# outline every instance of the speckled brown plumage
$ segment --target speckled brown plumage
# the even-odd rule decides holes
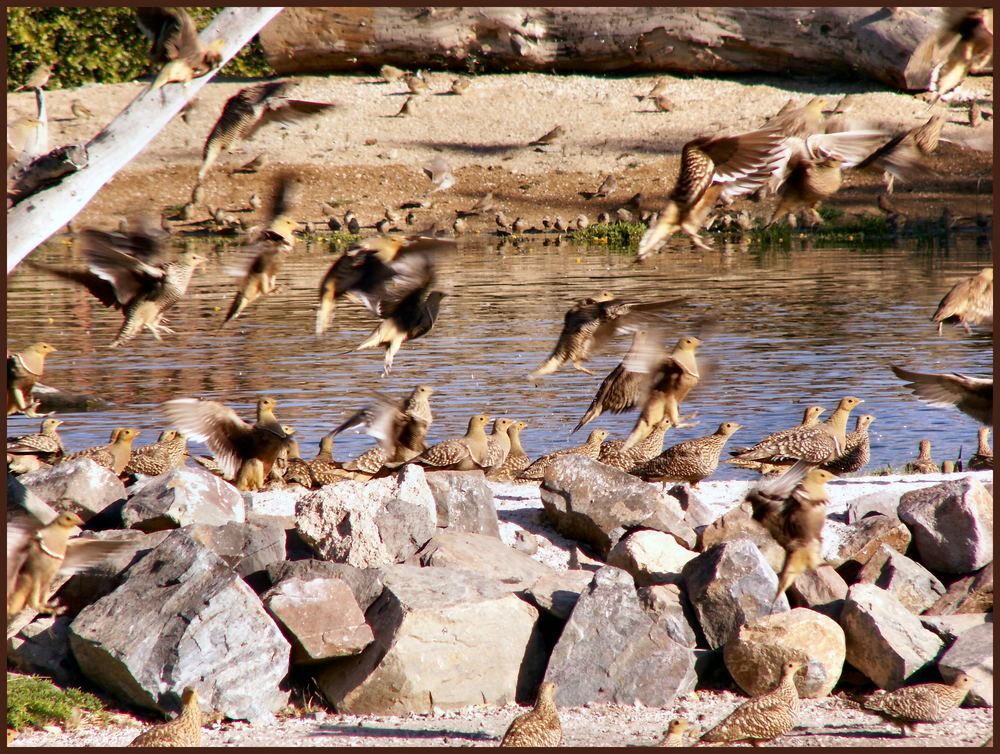
[[[809,406],[805,410],[801,423],[795,427],[772,433],[764,438],[758,445],[774,441],[801,427],[809,427],[817,425],[819,418],[826,410],[820,406]],[[763,475],[774,473],[780,473],[787,465],[778,465],[733,457],[724,462],[738,467],[757,471]],[[731,455],[736,455],[749,451],[749,446],[731,449]]]
[[[827,105],[826,99],[821,97],[813,97],[805,105],[795,106],[795,101],[791,99],[773,116],[764,123],[766,128],[778,130],[784,137],[797,137],[802,138],[822,131],[823,113]]]
[[[938,325],[938,332],[940,336],[943,322],[960,322],[968,333],[972,331],[968,324],[992,324],[993,316],[993,267],[987,267],[976,274],[955,284],[942,299],[931,319]]]
[[[846,426],[850,412],[863,400],[849,396],[842,399],[827,421],[810,427],[799,427],[781,435],[776,435],[759,443],[748,450],[739,453],[736,457],[742,459],[778,463],[801,460],[816,465],[834,460],[844,452],[846,444]]]
[[[100,465],[113,471],[116,475],[120,475],[128,464],[132,451],[132,441],[140,434],[138,430],[130,428],[116,430],[111,443],[100,446],[95,446],[64,456],[62,461],[69,461],[81,458],[89,458]]]
[[[166,723],[145,730],[130,743],[129,747],[201,747],[201,736],[202,716],[199,707],[199,699],[196,690],[192,687],[186,687],[182,695],[182,710],[178,717]]]
[[[558,450],[543,456],[529,465],[516,478],[523,480],[539,480],[543,478],[545,470],[558,458],[573,455],[582,455],[596,460],[599,456],[601,445],[607,436],[607,432],[603,430],[593,430],[588,437],[587,442],[582,445],[571,448]]]
[[[468,470],[483,468],[486,459],[488,442],[485,427],[489,420],[489,415],[476,415],[469,420],[467,432],[463,437],[443,441],[430,447],[414,459],[413,462],[430,468],[443,469]]]
[[[931,445],[930,441],[926,439],[922,439],[919,444],[918,449],[918,457],[905,465],[905,473],[914,474],[929,474],[940,473],[940,467],[933,459],[931,453]]]
[[[345,471],[333,457],[334,435],[330,433],[321,438],[319,449],[316,456],[306,462],[311,481],[313,487],[320,487],[352,476],[349,471]]]
[[[598,460],[603,463],[626,472],[630,472],[636,467],[649,461],[662,451],[666,432],[673,425],[669,418],[664,417],[650,432],[647,436],[627,450],[623,450],[625,440],[621,440],[606,442],[602,445]]]
[[[681,427],[680,407],[682,402],[701,379],[695,350],[701,345],[700,339],[688,335],[679,339],[668,357],[662,359],[653,374],[649,389],[644,399],[639,417],[625,442],[623,449],[627,450],[642,439],[665,417],[670,419],[674,427]]]
[[[727,441],[742,426],[735,422],[722,422],[714,434],[680,443],[669,448],[632,471],[636,475],[647,481],[656,482],[677,481],[686,482],[694,486],[714,473],[718,466],[721,452]]]
[[[494,421],[492,432],[487,438],[487,448],[482,467],[487,474],[502,466],[510,450],[510,440],[507,429],[514,423],[511,419],[499,418]]]
[[[951,684],[927,683],[904,687],[892,691],[874,694],[861,702],[864,710],[875,712],[894,723],[905,734],[908,728],[914,732],[918,723],[938,722],[944,720],[962,703],[973,683],[971,677],[963,673],[959,673]]]
[[[762,524],[786,553],[774,601],[780,597],[800,573],[817,567],[821,561],[821,537],[826,518],[828,502],[825,484],[835,476],[821,468],[808,468],[806,464],[800,462],[776,478],[764,480],[747,493],[746,500],[750,502],[753,510],[753,519]]]
[[[186,453],[187,439],[174,430],[168,430],[161,433],[157,442],[133,450],[129,461],[124,470],[125,474],[141,474],[151,476],[156,476],[183,465]]]
[[[610,292],[602,292],[594,296],[579,300],[565,313],[563,326],[556,344],[547,360],[529,375],[529,380],[534,381],[557,370],[567,362],[571,362],[575,369],[592,374],[583,364],[614,336],[630,329],[638,328],[655,321],[662,313],[685,300],[680,298],[642,304],[631,304],[616,298]]]
[[[524,452],[520,439],[520,432],[528,426],[524,421],[515,421],[509,426],[507,431],[510,442],[510,449],[502,465],[495,469],[488,475],[489,479],[497,481],[510,481],[516,478],[531,462],[529,456]]]
[[[543,682],[540,686],[536,702],[532,710],[514,719],[509,726],[500,743],[500,747],[554,747],[562,744],[562,731],[557,709],[554,701],[555,685],[550,682]]]
[[[44,461],[55,460],[62,456],[65,450],[57,429],[62,424],[61,420],[50,417],[43,420],[39,432],[15,438],[7,438],[7,454],[23,455],[34,455]]]
[[[988,427],[980,427],[978,434],[978,447],[976,452],[970,459],[966,467],[971,470],[993,470],[993,454],[989,442],[989,437],[990,431]]]
[[[897,377],[908,382],[906,387],[922,400],[934,406],[953,406],[982,424],[992,426],[993,378],[981,378],[955,373],[921,373],[892,366],[892,370]]]
[[[689,728],[689,724],[687,720],[683,718],[678,718],[671,721],[668,727],[664,732],[664,737],[661,742],[656,745],[659,747],[685,747],[689,745],[685,741],[685,734]]]
[[[370,476],[377,474],[384,467],[386,460],[386,454],[384,449],[380,446],[376,446],[363,453],[354,460],[347,462],[342,465],[343,470],[354,472],[353,478],[357,478],[357,475]]]
[[[639,404],[646,394],[656,366],[663,359],[663,349],[659,341],[660,332],[656,329],[640,328],[634,333],[632,343],[628,352],[620,364],[604,379],[587,410],[573,430],[575,432],[601,415],[603,411],[621,413]]]
[[[844,452],[834,460],[821,466],[826,470],[838,475],[860,471],[870,462],[870,447],[869,428],[874,419],[873,415],[862,415],[857,417],[855,430],[846,435]]]
[[[775,739],[791,730],[796,725],[799,715],[800,701],[793,677],[802,666],[800,662],[790,661],[783,666],[781,679],[774,691],[752,698],[738,707],[723,720],[705,733],[699,740],[709,742],[726,742],[749,741],[754,744]]]

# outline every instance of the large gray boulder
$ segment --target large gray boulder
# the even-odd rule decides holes
[[[995,646],[992,620],[962,633],[939,660],[938,667],[945,682],[951,682],[960,673],[965,673],[973,679],[973,684],[965,703],[974,706],[993,706],[993,693],[994,689],[993,672]]]
[[[440,531],[416,554],[421,566],[442,567],[472,571],[491,578],[518,593],[523,593],[540,579],[552,573],[552,569],[527,555],[504,544],[500,539],[485,535],[459,531]]]
[[[188,529],[172,532],[162,543],[129,569],[124,583],[110,594],[84,609],[70,625],[70,646],[83,674],[90,680],[124,702],[144,708],[157,709],[172,705],[185,686],[196,685],[204,704],[230,719],[265,720],[287,703],[287,693],[278,688],[288,669],[290,647],[254,593],[220,557],[196,541]]]
[[[59,686],[80,686],[84,679],[70,650],[68,626],[72,619],[66,616],[42,616],[28,624],[15,636],[8,641],[7,659],[10,667],[25,673],[42,675],[52,678]]]
[[[685,590],[709,647],[714,648],[721,647],[734,635],[741,625],[771,614],[790,610],[787,598],[782,594],[772,606],[778,583],[777,576],[757,547],[748,539],[738,539],[715,545],[685,565],[682,574]]]
[[[821,564],[818,568],[804,572],[798,576],[788,590],[789,601],[796,606],[804,606],[821,613],[835,620],[839,619],[848,590],[848,585],[835,569],[826,564]]]
[[[907,527],[897,519],[878,514],[873,514],[863,518],[848,528],[837,544],[835,551],[826,561],[838,568],[850,560],[860,568],[884,545],[890,547],[900,553],[905,553],[911,541],[911,535]]]
[[[437,526],[454,531],[467,532],[500,538],[500,533],[492,490],[481,471],[441,471],[426,475],[426,480],[435,500],[437,515]]]
[[[269,565],[266,570],[272,586],[286,579],[293,578],[303,580],[310,580],[316,578],[341,580],[349,587],[361,611],[365,612],[374,601],[381,595],[383,588],[380,570],[371,568],[362,569],[345,564],[309,559],[308,560],[286,561]]]
[[[536,627],[538,611],[492,579],[464,570],[397,565],[383,568],[384,591],[365,614],[376,638],[360,655],[330,662],[316,676],[317,684],[330,703],[341,713],[389,715],[430,712],[436,707],[447,709],[481,704],[500,705],[530,696],[536,686],[545,661],[540,634]]]
[[[117,501],[125,499],[126,493],[124,485],[112,471],[87,458],[79,458],[19,476],[19,483],[30,492],[53,507],[58,512],[69,510],[78,514],[85,522]]]
[[[125,526],[149,532],[183,527],[192,524],[206,524],[210,526],[221,526],[229,522],[243,523],[245,519],[245,507],[242,494],[230,483],[200,467],[180,467],[158,476],[148,478],[134,485],[122,510],[122,516]]]
[[[278,488],[261,491],[243,491],[243,496],[247,522],[254,523],[267,523],[276,524],[286,530],[295,528],[296,522],[296,507],[298,500],[309,494],[310,491],[298,486],[283,488]]]
[[[556,460],[546,471],[540,490],[540,497],[546,514],[560,533],[591,545],[604,557],[627,530],[640,528],[661,531],[672,535],[688,548],[693,547],[696,537],[692,528],[684,519],[684,513],[677,500],[656,486],[648,484],[631,475],[583,456],[571,455]]]
[[[700,532],[698,538],[697,549],[702,553],[721,543],[741,539],[747,539],[755,545],[775,572],[780,572],[784,559],[784,550],[760,523],[752,519],[752,505],[745,501],[725,512]]]
[[[694,627],[696,620],[680,587],[675,584],[662,584],[642,587],[637,590],[637,596],[642,607],[657,625],[661,626],[674,641],[693,649],[697,642],[697,634]]]
[[[945,591],[944,585],[929,571],[919,564],[886,545],[882,545],[873,557],[865,564],[857,578],[858,583],[872,583],[893,594],[905,608],[916,614],[921,613],[936,602]]]
[[[284,561],[286,540],[285,531],[281,526],[273,522],[261,523],[236,523],[232,522],[219,526],[196,525],[191,528],[192,538],[211,549],[242,577],[246,578],[264,570],[271,564]]]
[[[926,612],[935,615],[974,613],[984,612],[993,609],[993,564],[992,562],[980,571],[961,578],[951,584],[946,591]]]
[[[596,572],[588,589],[582,593],[552,653],[544,679],[556,683],[556,702],[563,706],[580,706],[594,703],[639,704],[647,706],[669,707],[676,698],[694,688],[696,681],[694,653],[691,649],[676,642],[643,610],[636,595],[632,577],[625,571],[609,566]]]
[[[841,623],[847,639],[847,660],[875,683],[878,687],[891,690],[903,685],[906,679],[935,660],[943,646],[941,639],[922,625],[919,619],[905,608],[891,593],[872,584],[855,584],[850,588],[841,617]]]
[[[902,497],[899,508],[900,519],[912,528],[916,547],[922,563],[933,571],[941,573],[964,574],[980,569],[993,560],[993,497],[977,479],[966,477],[960,479],[905,493]]]
[[[286,578],[263,594],[261,598],[266,608],[292,640],[292,664],[308,664],[327,659],[358,654],[373,640],[374,636],[349,586],[340,578]]]
[[[843,629],[834,621],[828,617],[807,608],[797,608],[790,611],[768,616],[742,626],[727,642],[724,649],[724,660],[728,671],[739,686],[750,696],[758,696],[773,689],[780,679],[782,667],[789,660],[807,661],[806,668],[797,674],[795,680],[799,695],[803,698],[815,698],[829,695],[840,678],[846,654],[846,643]]]
[[[410,463],[395,475],[366,482],[347,481],[327,486],[298,499],[296,531],[321,558],[349,564],[360,568],[379,567],[405,561],[418,551],[435,533],[437,524],[436,505],[421,467]]]
[[[920,616],[921,624],[936,634],[949,646],[961,635],[972,628],[988,623],[992,623],[993,615],[991,611],[990,613],[973,613],[938,616],[925,615]]]

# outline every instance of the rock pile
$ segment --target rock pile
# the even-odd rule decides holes
[[[313,491],[243,493],[200,469],[184,468],[125,487],[88,459],[31,473],[8,485],[8,504],[50,517],[68,508],[80,513],[94,536],[128,541],[114,557],[69,579],[55,597],[67,612],[57,617],[19,616],[10,628],[8,651],[12,665],[68,683],[84,679],[133,706],[172,710],[185,687],[196,686],[203,711],[251,721],[265,719],[287,703],[285,679],[291,669],[312,676],[331,705],[345,713],[399,714],[479,704],[531,703],[543,680],[555,683],[557,705],[612,703],[665,707],[724,669],[739,688],[754,696],[775,687],[787,662],[805,663],[794,684],[803,698],[830,695],[848,665],[884,690],[940,675],[946,682],[964,672],[974,680],[967,703],[992,705],[992,492],[971,476],[893,495],[888,489],[830,516],[824,534],[825,565],[803,576],[772,606],[782,554],[741,503],[746,484],[734,483],[728,513],[714,515],[689,487],[650,484],[586,457],[568,456],[551,465],[540,488],[541,507],[528,533],[498,518],[494,491],[506,488],[474,472],[426,472],[414,464],[372,482],[340,481]],[[575,541],[569,569],[548,554]]]

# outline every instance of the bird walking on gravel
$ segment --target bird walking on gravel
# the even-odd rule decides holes
[[[191,252],[184,251],[174,260],[168,260],[165,255],[162,231],[140,220],[131,222],[126,233],[111,233],[85,228],[78,236],[78,247],[87,265],[85,270],[62,269],[28,260],[30,266],[83,286],[105,306],[122,310],[124,320],[117,335],[109,347],[115,348],[131,340],[145,328],[158,340],[174,331],[165,325],[165,314],[184,297],[197,267],[205,262],[204,256]]]
[[[973,684],[972,678],[964,673],[959,673],[951,683],[927,683],[903,687],[887,692],[878,692],[862,700],[861,705],[862,710],[875,713],[898,726],[905,737],[908,731],[915,734],[918,724],[939,722],[947,719],[951,713],[961,705]]]
[[[554,699],[556,687],[552,682],[543,682],[540,686],[535,704],[532,710],[516,718],[511,722],[500,743],[500,747],[553,747],[561,745],[563,736],[557,708]]]
[[[774,129],[763,130],[732,136],[702,137],[688,142],[683,146],[679,174],[666,206],[640,240],[637,261],[643,261],[677,231],[682,231],[689,236],[695,245],[703,249],[711,248],[699,237],[699,231],[718,199],[728,200],[753,192],[765,184],[787,154],[783,133]]]
[[[163,724],[147,728],[128,744],[129,747],[201,747],[201,738],[202,716],[199,706],[199,697],[195,688],[189,686],[183,690],[181,698],[181,712],[176,718]]]
[[[136,9],[137,23],[142,32],[151,40],[152,44],[149,55],[152,63],[164,65],[149,89],[156,90],[172,82],[181,83],[186,86],[191,80],[205,75],[221,63],[225,39],[217,38],[206,46],[201,43],[196,26],[188,13],[183,8],[165,8],[144,7]]]
[[[581,455],[595,460],[599,458],[602,443],[607,437],[607,431],[598,429],[591,432],[586,442],[582,445],[570,448],[562,449],[544,455],[529,465],[518,475],[517,480],[541,480],[544,476],[544,472],[556,459],[572,455]]]
[[[892,365],[892,370],[897,377],[907,382],[906,386],[920,399],[934,406],[955,407],[978,422],[988,426],[993,425],[992,405],[993,401],[993,379],[970,376],[957,373],[920,373]]]
[[[26,417],[41,418],[41,414],[37,413],[39,401],[31,395],[32,388],[43,376],[46,355],[58,351],[51,344],[44,342],[36,342],[20,352],[8,353],[7,360],[7,417],[22,411]]]
[[[694,486],[714,473],[718,466],[720,454],[727,441],[742,425],[735,422],[722,422],[714,434],[680,443],[669,448],[660,454],[634,469],[632,473],[646,481],[657,482],[675,481],[688,483]]]
[[[261,397],[257,403],[257,421],[252,425],[246,423],[230,408],[218,402],[184,398],[165,401],[163,411],[181,433],[190,438],[207,444],[226,479],[237,479],[237,488],[244,489],[247,485],[246,478],[258,479],[261,474],[260,485],[266,479],[274,462],[288,437],[275,415],[276,400],[270,397]]]
[[[803,666],[802,662],[790,661],[783,665],[781,679],[776,688],[770,692],[750,699],[738,707],[728,716],[701,736],[700,740],[706,742],[728,742],[748,741],[753,745],[772,740],[790,731],[797,724],[800,708],[800,700],[794,679],[796,674]]]
[[[286,125],[320,114],[337,106],[333,103],[302,100],[287,98],[284,93],[298,82],[287,80],[266,83],[244,88],[226,102],[221,114],[205,142],[202,161],[197,180],[201,183],[221,153],[234,147],[239,141],[251,138],[258,130],[273,121]]]
[[[284,255],[294,248],[294,230],[297,224],[290,215],[297,185],[293,177],[287,173],[277,178],[272,189],[271,205],[266,229],[257,237],[256,241],[243,251],[244,260],[237,270],[243,279],[220,327],[237,318],[246,308],[260,297],[272,293],[277,288],[276,277],[280,270]]]
[[[613,337],[633,330],[660,317],[662,313],[686,300],[678,298],[643,304],[632,304],[616,298],[610,292],[602,292],[597,295],[579,300],[565,314],[563,327],[552,353],[544,363],[530,374],[528,379],[532,381],[556,371],[567,361],[572,362],[574,368],[587,374],[594,374],[582,365]]]
[[[753,519],[761,523],[786,553],[773,603],[775,603],[801,573],[814,569],[821,564],[822,530],[826,519],[828,500],[825,484],[836,476],[820,468],[811,468],[800,462],[777,477],[762,481],[747,493],[746,500],[751,503]]]
[[[60,576],[67,576],[97,563],[126,546],[127,542],[120,541],[87,539],[71,536],[84,523],[77,514],[67,511],[60,514],[46,526],[29,515],[17,515],[7,521],[7,622],[26,607],[41,613],[58,614],[63,610],[51,602],[53,582]]]
[[[958,322],[964,327],[967,333],[972,333],[969,324],[988,324],[992,326],[993,316],[993,267],[986,267],[977,274],[955,284],[941,300],[931,319],[938,325],[938,335],[942,332],[943,322]]]
[[[488,449],[488,439],[484,429],[490,417],[486,415],[476,415],[469,420],[467,432],[463,437],[443,441],[429,447],[411,462],[435,469],[470,470],[485,468]]]

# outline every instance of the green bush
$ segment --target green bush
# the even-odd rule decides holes
[[[65,723],[72,720],[77,710],[101,714],[105,713],[104,707],[99,699],[92,694],[73,688],[61,689],[46,678],[17,674],[7,673],[7,727],[16,730],[22,730],[29,727],[41,728],[48,725]]]
[[[41,63],[57,62],[48,89],[74,87],[88,83],[115,83],[132,80],[153,70],[148,60],[149,42],[136,25],[134,11],[124,7],[84,8],[52,7],[7,7],[7,44],[8,90],[15,88],[26,79],[35,66]],[[260,77],[274,74],[256,37],[220,72],[225,75],[239,77]],[[223,8],[188,8],[200,30]]]

